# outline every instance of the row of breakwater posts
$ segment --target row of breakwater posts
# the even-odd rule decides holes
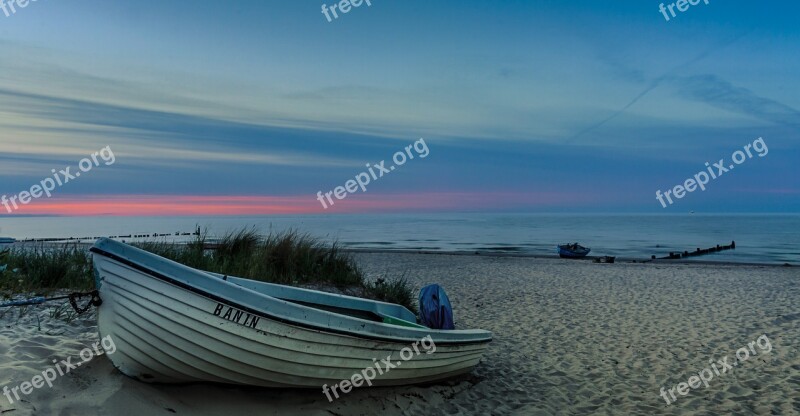
[[[668,256],[662,257],[657,258],[660,259],[677,259],[700,256],[727,250],[735,249],[736,247],[735,241],[733,241],[728,245],[719,245],[706,249],[695,248],[697,249],[692,252],[688,251],[680,252],[670,252]],[[652,254],[651,259],[655,260],[657,257]]]
[[[95,241],[101,238],[122,239],[152,238],[165,237],[196,236],[200,236],[201,232],[199,226],[193,233],[186,232],[164,233],[140,234],[133,234],[113,236],[74,237],[65,238],[52,237],[54,238],[33,238],[18,240],[17,241],[21,243],[34,243],[43,242],[41,243],[57,242],[61,243],[66,242],[72,242],[79,243],[85,241]]]

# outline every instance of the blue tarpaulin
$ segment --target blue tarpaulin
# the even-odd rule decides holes
[[[421,323],[431,329],[441,329],[450,330],[455,329],[452,308],[445,290],[437,284],[432,284],[421,289],[419,299]]]

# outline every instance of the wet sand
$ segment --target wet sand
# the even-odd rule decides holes
[[[427,386],[358,389],[331,404],[320,391],[258,389],[211,385],[157,386],[140,383],[117,373],[106,357],[98,357],[54,382],[54,387],[38,389],[13,405],[0,395],[1,415],[108,414],[227,415],[232,413],[278,415],[510,414],[529,415],[572,414],[800,414],[800,268],[786,267],[706,264],[620,263],[610,264],[535,258],[397,253],[360,253],[354,255],[370,277],[405,275],[416,287],[436,282],[449,292],[458,328],[478,327],[494,331],[495,338],[481,364],[467,377]],[[54,359],[65,360],[98,340],[93,316],[87,315],[68,324],[52,317],[53,306],[30,308],[21,319],[16,308],[0,318],[0,388],[16,386],[48,368]],[[659,392],[685,382],[727,355],[735,361],[736,351],[762,336],[769,340],[771,351],[753,343],[749,359],[683,396],[674,390],[677,399],[668,405]]]

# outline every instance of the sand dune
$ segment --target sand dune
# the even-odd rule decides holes
[[[403,271],[416,284],[441,283],[451,296],[458,326],[491,329],[496,336],[482,364],[470,376],[435,385],[392,388],[361,388],[330,404],[320,391],[256,389],[214,385],[156,386],[140,383],[119,374],[105,357],[98,357],[55,381],[53,388],[40,388],[13,405],[0,395],[1,415],[109,414],[119,415],[162,414],[207,415],[244,414],[363,415],[424,414],[507,414],[530,415],[573,414],[800,414],[800,272],[795,268],[717,265],[656,264],[597,264],[544,259],[381,253],[356,255],[366,271],[375,276]],[[18,319],[19,310],[6,311],[0,320],[0,386],[14,387],[47,369],[54,359],[67,359],[98,340],[93,316],[87,315],[68,324],[51,317],[52,308],[38,307]],[[735,357],[736,350],[763,335],[768,337],[772,349],[768,353],[758,347],[747,361],[667,405],[658,392],[683,382],[725,356]]]

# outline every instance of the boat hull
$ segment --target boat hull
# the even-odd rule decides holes
[[[582,258],[586,256],[591,250],[587,248],[584,248],[576,250],[572,250],[567,248],[563,246],[558,246],[558,253],[561,258]]]
[[[403,348],[413,349],[408,337],[402,340],[363,337],[342,333],[335,326],[326,330],[287,320],[192,287],[156,277],[122,261],[95,254],[94,259],[100,296],[103,302],[98,311],[98,323],[101,337],[111,336],[118,350],[109,356],[115,367],[125,374],[145,382],[166,383],[212,382],[270,387],[302,387],[315,388],[340,382],[389,357],[396,367],[379,375],[372,381],[373,385],[400,385],[434,381],[469,372],[480,360],[490,339],[459,343],[447,338],[437,343],[437,331],[426,329],[416,331],[420,339],[429,335],[436,348],[424,348],[425,344],[418,343],[419,354],[405,361],[409,356],[408,351],[401,357]],[[278,300],[264,296],[265,306]]]

